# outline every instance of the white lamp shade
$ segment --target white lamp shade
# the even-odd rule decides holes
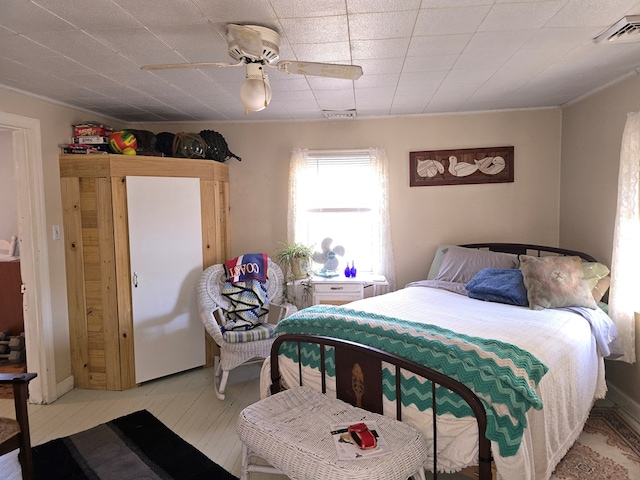
[[[260,79],[247,79],[242,85],[240,91],[240,99],[246,108],[251,111],[261,111],[268,105],[271,99],[271,87]]]
[[[240,89],[240,98],[246,109],[250,111],[261,111],[271,102],[272,93],[267,74],[263,70],[262,66],[255,64],[248,64],[246,79]]]

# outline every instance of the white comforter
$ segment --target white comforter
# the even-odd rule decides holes
[[[499,479],[546,480],[580,434],[595,399],[605,397],[604,360],[598,353],[589,323],[578,314],[566,310],[551,309],[534,311],[527,308],[476,300],[444,290],[422,287],[410,287],[392,293],[351,303],[348,308],[414,321],[433,324],[467,335],[496,339],[516,345],[530,352],[550,369],[540,382],[537,393],[544,403],[543,410],[530,409],[527,414],[527,426],[517,455],[509,457],[499,457],[497,445],[492,445]],[[457,419],[451,415],[443,415],[438,418],[438,470],[450,472],[477,463],[477,427],[474,419]],[[402,419],[422,430],[427,438],[431,437],[431,415],[412,408],[405,408]],[[298,371],[288,360],[284,359],[281,370],[285,382],[295,385]],[[269,372],[267,359],[262,371],[261,390],[263,396],[268,394]],[[304,383],[319,388],[319,377],[306,371]],[[385,412],[395,417],[395,405],[385,402]]]

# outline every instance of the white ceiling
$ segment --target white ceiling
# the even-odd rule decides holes
[[[632,72],[640,73],[640,41],[594,43],[592,38],[625,15],[640,15],[639,0],[116,0],[0,0],[0,87],[26,92],[125,121],[225,121],[323,118],[323,110],[356,110],[359,117],[558,106],[564,105]],[[227,54],[226,23],[257,24],[277,29],[282,38],[280,59],[359,64],[365,73],[356,81],[290,75],[268,68],[274,98],[268,108],[245,116],[238,92],[244,78],[245,68],[222,68],[140,71],[145,64],[218,61],[234,62]]]

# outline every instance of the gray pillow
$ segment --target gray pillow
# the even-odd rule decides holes
[[[583,279],[584,273],[582,261],[579,256],[558,256],[536,257],[525,255],[520,255],[520,268],[523,274],[523,278],[527,293],[530,308],[536,310],[551,308],[570,307],[574,306],[595,309],[597,306],[588,283]]]
[[[463,247],[451,246],[443,250],[442,259],[438,273],[435,280],[441,281],[458,282],[467,283],[481,270],[485,268],[513,269],[518,267],[518,258],[513,255]]]
[[[439,245],[437,248],[428,273],[427,279],[433,280],[437,277],[439,269],[441,264],[443,252],[453,245]]]

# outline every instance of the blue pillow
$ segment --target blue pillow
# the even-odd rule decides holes
[[[523,276],[520,269],[508,269],[486,268],[478,272],[466,285],[469,297],[471,298],[494,302],[523,306],[528,306],[527,290],[524,284]]]

